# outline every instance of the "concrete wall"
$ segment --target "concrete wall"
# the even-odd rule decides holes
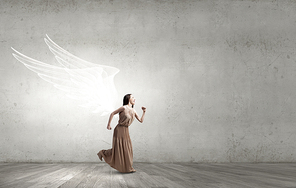
[[[296,162],[296,156],[296,113],[296,33],[296,1],[267,1],[236,0],[210,1],[205,0],[197,1],[146,1],[142,0],[106,1],[89,0],[85,1],[50,1],[9,0],[0,2],[0,49],[1,53],[0,66],[0,114],[0,161],[77,162],[93,162],[98,161],[96,154],[100,149],[111,148],[112,132],[106,129],[108,116],[102,117],[78,106],[77,102],[66,97],[64,93],[41,79],[11,56],[11,46],[29,56],[51,64],[54,60],[43,40],[46,33],[62,47],[81,58],[96,63],[117,67],[121,70],[114,79],[119,96],[117,106],[121,106],[122,96],[127,93],[133,93],[137,100],[135,108],[141,115],[141,106],[147,106],[146,121],[142,124],[135,121],[130,128],[130,132],[134,151],[134,161],[153,162]],[[113,128],[118,120],[113,119]]]

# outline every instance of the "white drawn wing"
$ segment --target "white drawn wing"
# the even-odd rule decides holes
[[[51,65],[31,58],[23,54],[12,48],[15,53],[12,53],[14,57],[28,68],[36,73],[44,80],[53,84],[57,88],[65,92],[68,97],[80,101],[81,106],[91,109],[95,113],[101,113],[104,115],[114,110],[114,104],[117,98],[117,92],[114,85],[114,77],[119,71],[118,69],[113,67],[91,63],[75,56],[66,51],[55,43],[46,35],[47,38],[44,39],[50,50],[54,54],[56,59],[60,66]]]

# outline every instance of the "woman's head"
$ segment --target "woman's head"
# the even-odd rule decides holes
[[[129,103],[132,104],[132,108],[133,107],[135,103],[135,99],[132,94],[126,94],[123,99],[123,105],[128,105]]]

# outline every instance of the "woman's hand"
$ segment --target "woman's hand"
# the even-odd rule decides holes
[[[146,107],[142,107],[143,112],[146,112]]]
[[[143,113],[141,119],[136,112],[135,116],[136,118],[140,123],[143,123],[146,110],[146,107],[142,107]]]
[[[123,111],[125,109],[123,106],[114,111],[110,114],[109,119],[107,125],[107,129],[110,130],[112,129],[110,125],[114,115]]]

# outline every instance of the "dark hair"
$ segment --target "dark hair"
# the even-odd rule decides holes
[[[129,103],[130,97],[132,94],[126,94],[123,99],[123,106],[126,105],[130,104]],[[133,105],[132,106],[133,108]]]

